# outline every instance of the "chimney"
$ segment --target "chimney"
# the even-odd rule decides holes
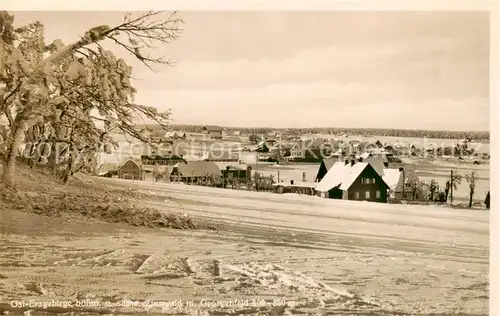
[[[290,180],[290,184],[293,185],[294,185],[294,180]]]

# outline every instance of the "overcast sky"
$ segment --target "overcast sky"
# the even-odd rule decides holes
[[[151,72],[111,44],[106,46],[127,60],[134,68],[135,84],[139,91],[136,101],[172,111],[173,124],[216,124],[228,126],[305,127],[351,127],[406,128],[450,130],[489,130],[489,26],[488,13],[476,12],[260,12],[186,12],[178,13],[185,23],[179,40],[169,45],[163,46],[151,53],[177,61],[175,67],[157,67],[158,73]],[[114,25],[122,22],[123,12],[14,12],[17,26],[37,20],[45,25],[47,42],[60,37],[66,44],[75,40],[91,27],[100,24]]]

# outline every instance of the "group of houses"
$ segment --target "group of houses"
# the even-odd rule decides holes
[[[358,200],[376,202],[386,202],[391,198],[399,200],[407,198],[414,193],[410,184],[412,180],[418,181],[415,171],[410,169],[406,171],[403,167],[395,168],[389,168],[388,162],[385,162],[381,156],[371,156],[366,158],[350,159],[343,161],[338,161],[333,158],[325,159],[322,163],[318,172],[317,179],[318,183],[316,189],[317,195],[327,198],[350,200]]]
[[[403,167],[391,168],[389,163],[384,155],[377,155],[369,154],[367,155],[347,157],[342,160],[335,156],[331,156],[322,160],[314,182],[305,182],[275,183],[276,192],[281,193],[287,192],[314,195],[325,198],[336,199],[365,201],[378,202],[386,202],[390,199],[400,200],[415,196],[411,185],[412,181],[418,181],[418,178],[414,170],[405,170]]]
[[[142,160],[130,158],[118,166],[107,164],[103,164],[99,171],[99,176],[110,177],[116,177],[122,179],[137,180],[141,181],[146,180],[147,174],[150,174],[153,181],[163,181],[190,184],[194,184],[203,183],[209,185],[214,184],[210,182],[222,183],[223,179],[246,181],[251,178],[252,167],[236,163],[232,164],[222,162],[206,161],[179,161],[172,165],[155,165],[151,168],[144,164]]]

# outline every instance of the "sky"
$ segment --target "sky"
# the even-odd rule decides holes
[[[349,127],[489,131],[489,18],[487,12],[408,12],[284,11],[184,11],[177,14],[184,22],[179,40],[149,52],[152,56],[161,56],[175,62],[174,67],[158,66],[152,72],[112,43],[105,43],[106,47],[125,59],[133,67],[134,85],[139,90],[135,101],[172,112],[172,123],[245,127]],[[125,12],[56,12],[13,12],[17,26],[37,20],[45,25],[46,42],[61,38],[66,44],[76,41],[87,29],[100,24],[116,25],[122,21]]]

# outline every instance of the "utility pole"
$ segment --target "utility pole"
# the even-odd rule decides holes
[[[277,175],[277,182],[280,183],[280,171],[278,168]]]
[[[403,167],[402,172],[402,179],[403,177],[402,183],[403,181],[402,186],[402,198],[405,199],[405,183],[406,185],[405,176],[405,170]]]
[[[453,202],[453,188],[454,184],[453,180],[454,176],[453,174],[453,170],[450,170],[450,204],[454,203]]]

